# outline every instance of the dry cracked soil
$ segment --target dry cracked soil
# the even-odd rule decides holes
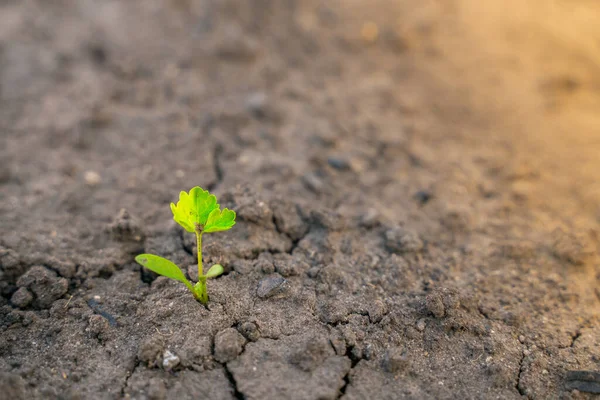
[[[0,398],[5,399],[546,399],[588,399],[600,392],[600,271],[599,267],[600,171],[600,31],[595,23],[600,7],[595,1],[360,0],[130,0],[1,0],[0,11]],[[205,238],[204,260],[225,266],[225,274],[209,283],[210,305],[204,309],[179,283],[157,276],[133,262],[135,254],[151,252],[173,260],[193,277],[196,252],[194,238],[174,223],[168,204],[195,184],[209,189],[239,215],[235,229]]]

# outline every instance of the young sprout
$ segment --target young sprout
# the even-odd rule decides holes
[[[226,208],[221,210],[216,197],[200,187],[194,187],[187,193],[182,190],[177,204],[171,203],[171,208],[175,221],[187,231],[196,235],[197,241],[198,267],[198,281],[194,286],[190,283],[177,265],[167,259],[151,254],[140,254],[134,259],[141,265],[159,274],[184,283],[192,293],[196,299],[204,305],[208,304],[208,295],[206,285],[207,279],[216,278],[225,271],[220,264],[213,265],[204,276],[203,272],[202,251],[202,234],[228,230],[234,226],[236,213]]]

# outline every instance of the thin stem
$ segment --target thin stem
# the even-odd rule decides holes
[[[196,231],[197,243],[197,247],[198,267],[198,278],[200,279],[203,275],[203,271],[202,250],[202,232],[200,232]]]
[[[202,304],[206,306],[208,302],[208,296],[206,284],[206,276],[203,275],[202,247],[202,232],[200,229],[196,229],[197,245],[198,267],[198,282],[195,286],[195,296]]]

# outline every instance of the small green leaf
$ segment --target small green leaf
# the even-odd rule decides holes
[[[235,225],[236,213],[233,211],[226,208],[224,210],[214,209],[208,217],[204,230],[205,233],[215,232],[228,230]]]
[[[174,216],[174,220],[189,232],[194,233],[196,225],[204,226],[207,222],[208,217],[212,211],[220,207],[215,196],[197,186],[189,190],[189,194],[183,191],[180,193],[180,197],[177,204],[171,203],[171,209]]]
[[[182,206],[177,207],[174,203],[171,203],[171,208],[175,221],[179,224],[187,231],[194,234],[194,226],[188,222],[188,218],[185,211]],[[178,205],[181,203],[178,201]],[[184,193],[186,192],[181,192]]]
[[[214,264],[208,271],[206,275],[207,278],[212,279],[210,278],[215,278],[219,276],[224,273],[224,269],[222,265],[218,264]]]
[[[214,209],[218,209],[220,206],[217,202],[216,196],[213,195],[199,187],[195,187],[190,190],[190,197],[192,201],[192,213],[196,220],[194,221],[203,226],[206,224],[209,215]]]
[[[136,262],[143,266],[160,275],[179,281],[183,283],[192,290],[192,286],[178,266],[172,262],[162,257],[151,254],[141,254],[135,257]]]

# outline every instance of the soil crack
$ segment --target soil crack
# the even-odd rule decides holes
[[[579,330],[572,336],[572,340],[571,343],[569,347],[572,348],[574,347],[575,343],[582,335],[582,334]]]
[[[523,365],[525,357],[525,353],[523,351],[519,363],[519,368],[516,381],[515,388],[519,393],[520,395],[529,397],[526,395],[526,391],[525,389],[521,387],[521,376],[523,372]]]
[[[224,172],[223,168],[221,164],[221,158],[223,154],[224,149],[221,143],[217,143],[214,150],[213,155],[213,167],[216,178],[216,180],[207,185],[207,189],[212,193],[216,188],[216,187],[220,185],[224,178]]]
[[[233,375],[228,366],[226,362],[223,365],[225,373],[225,374],[231,385],[234,390],[234,397],[239,400],[244,400],[247,398],[246,397],[243,393],[238,390],[237,383],[234,376]]]
[[[576,342],[582,335],[581,331],[579,328],[576,332],[571,335],[571,342],[569,345],[563,346],[559,346],[558,348],[560,349],[573,348]]]
[[[127,371],[127,375],[120,390],[121,398],[125,398],[125,391],[128,385],[128,382],[131,377],[135,372],[138,367],[140,366],[141,362],[136,356],[136,358],[135,363],[133,367],[130,371]]]
[[[346,393],[347,387],[349,386],[350,382],[349,376],[350,374],[356,366],[361,359],[353,356],[351,351],[351,347],[347,347],[346,356],[347,357],[349,358],[351,362],[351,366],[343,377],[344,385],[340,388],[338,397],[336,398],[338,399],[342,398]]]

